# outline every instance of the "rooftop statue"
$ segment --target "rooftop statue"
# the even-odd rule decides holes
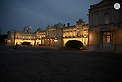
[[[77,24],[85,24],[85,21],[81,20],[83,19],[78,19],[80,20],[76,21]]]
[[[41,32],[43,30],[40,28],[38,28],[37,31]]]
[[[56,26],[61,25],[63,26],[63,24],[59,22],[58,24],[54,24],[54,27],[58,27]]]

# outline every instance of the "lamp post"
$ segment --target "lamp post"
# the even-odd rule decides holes
[[[15,44],[15,36],[16,32],[14,30],[14,46]]]
[[[58,39],[56,37],[54,40],[54,41],[57,48],[57,43]]]
[[[84,35],[85,42],[84,40],[85,46],[85,51],[86,49],[86,35]]]

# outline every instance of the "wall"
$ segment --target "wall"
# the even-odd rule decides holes
[[[89,42],[88,47],[89,45],[88,49],[91,50],[95,50],[97,48],[98,40],[98,35],[96,31],[89,31]]]
[[[118,51],[122,51],[122,26],[121,29],[115,30],[115,49]]]

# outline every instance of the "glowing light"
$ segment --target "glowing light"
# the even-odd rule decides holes
[[[120,9],[120,4],[119,3],[115,3],[114,6],[114,7],[116,10]]]
[[[58,41],[56,37],[54,40],[56,43]]]

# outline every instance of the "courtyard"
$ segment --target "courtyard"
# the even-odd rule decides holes
[[[0,48],[0,82],[112,82],[120,82],[122,81],[121,76],[122,78],[122,54],[107,52],[96,52],[91,51],[71,50],[59,49],[55,48],[42,46],[37,47],[19,46],[15,50],[14,46],[7,46],[1,45]]]

